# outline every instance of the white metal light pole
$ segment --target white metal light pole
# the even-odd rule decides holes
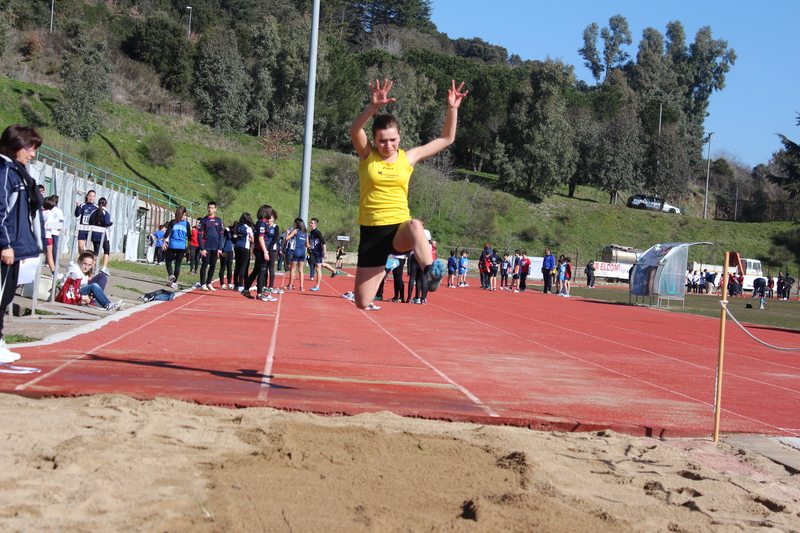
[[[703,219],[707,218],[708,194],[709,187],[710,169],[711,145],[712,137],[715,132],[708,132],[708,145],[709,143],[708,151],[708,155],[707,176],[705,192],[704,207],[704,212]]]
[[[54,5],[54,0],[51,0],[51,5],[50,24],[50,33],[52,33],[53,29],[53,25]]]
[[[189,19],[187,36],[187,40],[191,40],[191,30],[192,10],[192,6],[186,6],[186,7],[189,11]]]
[[[310,43],[307,90],[302,166],[301,171],[301,183],[299,215],[307,224],[308,216],[310,189],[310,177],[312,157],[313,124],[314,114],[318,43],[318,35],[320,4],[320,0],[312,0],[312,19]]]

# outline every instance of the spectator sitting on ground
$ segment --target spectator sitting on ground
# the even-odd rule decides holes
[[[96,255],[91,251],[85,250],[79,257],[77,263],[70,263],[67,273],[64,289],[69,287],[70,280],[80,280],[80,292],[81,298],[78,305],[89,305],[94,298],[99,306],[109,311],[115,311],[122,308],[122,302],[112,303],[105,294],[104,289],[107,282],[107,275],[101,272],[95,277],[90,279],[90,275],[96,263]]]

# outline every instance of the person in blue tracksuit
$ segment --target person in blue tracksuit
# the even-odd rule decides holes
[[[13,125],[5,129],[0,137],[0,284],[1,288],[0,303],[0,363],[10,363],[20,359],[19,354],[10,351],[2,337],[3,323],[7,307],[13,299],[17,286],[20,263],[23,259],[35,258],[46,249],[44,226],[39,212],[44,202],[35,182],[25,168],[43,142],[36,128],[29,126]]]
[[[233,265],[234,253],[233,232],[236,226],[224,227],[223,239],[223,243],[221,248],[219,277],[221,289],[234,289],[233,280]],[[227,273],[227,281],[226,278],[226,271]]]
[[[108,229],[104,231],[93,231],[91,237],[92,243],[96,257],[99,257],[101,242],[104,254],[103,259],[103,265],[100,271],[107,275],[109,274],[107,267],[110,250]],[[102,197],[98,200],[97,207],[90,217],[90,225],[107,228],[113,225],[110,215],[106,208],[107,204],[106,198]]]
[[[168,223],[163,241],[162,249],[165,251],[165,261],[168,278],[167,285],[174,289],[178,288],[177,281],[179,277],[181,265],[186,252],[187,244],[187,239],[191,232],[191,227],[188,221],[184,219],[186,212],[185,207],[181,206],[176,209],[175,218]]]
[[[216,208],[216,202],[210,201],[207,206],[208,214],[200,220],[198,240],[202,262],[200,273],[201,290],[206,291],[215,291],[212,285],[218,259],[221,254],[224,231],[224,225],[222,219],[215,216]]]
[[[248,272],[250,260],[251,250],[254,240],[254,235],[253,231],[254,225],[251,215],[247,212],[243,212],[235,227],[233,238],[235,262],[234,284],[239,292],[245,291],[244,285],[248,276]]]
[[[97,193],[93,190],[89,190],[86,194],[84,199],[84,203],[76,202],[76,206],[74,214],[77,218],[77,224],[87,225],[90,224],[90,217],[98,207],[94,202]],[[89,232],[85,230],[78,231],[78,253],[83,253]]]

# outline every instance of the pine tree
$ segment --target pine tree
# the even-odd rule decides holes
[[[63,98],[56,106],[53,112],[54,121],[57,128],[62,134],[77,139],[88,141],[101,128],[97,110],[100,102],[111,98],[110,74],[114,71],[105,56],[106,42],[93,41],[81,32],[76,38],[71,50],[64,53],[63,59],[62,80],[64,81]]]

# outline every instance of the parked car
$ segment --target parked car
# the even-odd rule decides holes
[[[642,194],[637,194],[630,197],[629,198],[626,205],[631,208],[647,209],[676,214],[681,214],[681,210],[677,207],[664,202],[662,207],[662,200],[655,196],[650,196]]]

